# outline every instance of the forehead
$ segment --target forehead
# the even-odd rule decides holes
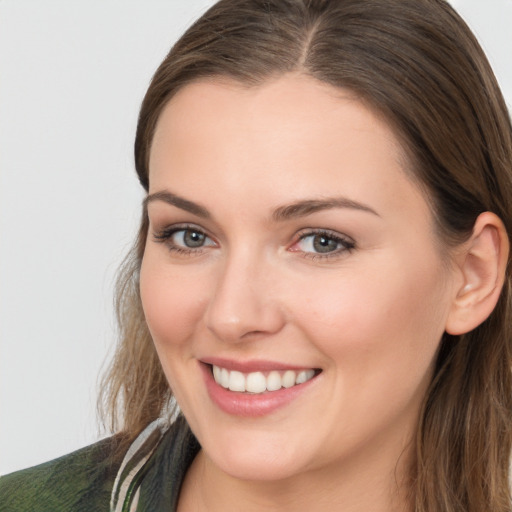
[[[419,199],[425,203],[422,193],[409,177],[408,163],[401,145],[389,123],[359,100],[351,91],[333,87],[306,76],[290,75],[248,88],[236,82],[225,80],[196,82],[184,87],[164,108],[156,128],[150,155],[150,188],[152,192],[166,188],[187,195],[190,191],[202,201],[212,201],[212,191],[235,203],[240,197],[240,206],[248,207],[247,199],[255,195],[277,205],[306,197],[320,197],[337,194],[362,202],[372,201],[379,208],[383,202],[405,207]]]
[[[157,123],[150,150],[150,169],[154,166],[155,154],[168,153],[172,150],[188,150],[186,142],[195,139],[213,150],[222,146],[221,142],[231,136],[232,145],[256,145],[262,143],[268,148],[281,142],[283,150],[287,141],[298,155],[307,148],[299,144],[303,140],[323,138],[327,144],[334,141],[343,151],[361,139],[356,133],[366,132],[374,141],[378,138],[395,157],[397,165],[404,171],[409,167],[405,154],[392,128],[383,116],[368,107],[350,90],[334,87],[307,76],[298,74],[291,74],[268,81],[256,86],[248,86],[226,78],[196,81],[179,90],[163,110]]]
[[[188,127],[201,128],[194,122],[199,116],[204,123],[206,115],[218,113],[224,114],[215,119],[219,127],[228,113],[230,118],[238,115],[238,120],[245,119],[248,124],[259,120],[258,114],[265,108],[266,121],[270,121],[272,117],[281,124],[290,118],[290,122],[300,119],[310,123],[322,119],[327,123],[333,120],[322,115],[327,112],[334,112],[347,108],[347,104],[354,104],[354,111],[359,110],[361,115],[365,109],[366,116],[360,115],[379,123],[391,132],[391,127],[381,114],[364,103],[360,97],[350,89],[335,87],[311,77],[296,73],[291,73],[283,76],[272,78],[257,85],[247,85],[235,80],[223,77],[195,81],[179,89],[163,109],[156,127],[155,136],[172,123],[172,117],[182,130]]]

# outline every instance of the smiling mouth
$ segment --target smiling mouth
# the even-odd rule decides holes
[[[251,394],[262,394],[268,392],[277,391],[283,388],[291,388],[307,382],[316,376],[321,370],[316,369],[288,370],[263,372],[259,371],[246,373],[234,370],[230,370],[215,365],[211,365],[213,377],[216,383],[227,390]]]

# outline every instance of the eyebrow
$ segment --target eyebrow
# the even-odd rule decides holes
[[[343,197],[333,197],[335,198],[317,199],[309,199],[303,200],[276,208],[272,215],[272,219],[276,222],[280,222],[309,215],[320,211],[337,208],[345,208],[357,210],[380,216],[376,211],[369,206],[359,202]],[[183,198],[168,191],[160,191],[149,195],[145,198],[143,203],[145,208],[150,202],[157,201],[161,201],[198,216],[207,219],[211,218],[210,212],[203,206],[192,201]]]
[[[312,214],[319,211],[337,208],[346,208],[353,209],[373,214],[380,217],[380,215],[372,208],[362,203],[343,197],[337,197],[333,198],[319,199],[304,200],[288,205],[277,208],[273,213],[272,217],[274,221],[284,221],[294,218],[298,218]]]
[[[205,219],[212,217],[206,208],[198,204],[178,196],[168,191],[160,191],[149,195],[144,200],[143,204],[145,209],[149,203],[155,201],[162,201],[183,210]]]

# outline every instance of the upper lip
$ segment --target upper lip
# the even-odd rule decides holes
[[[214,365],[232,371],[238,371],[243,373],[247,373],[259,371],[288,370],[300,371],[306,369],[314,368],[315,367],[304,365],[293,365],[276,361],[262,360],[249,360],[245,361],[235,360],[217,357],[206,357],[199,360],[205,364]]]

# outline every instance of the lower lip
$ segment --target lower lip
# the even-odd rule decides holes
[[[311,384],[316,380],[316,376],[304,383],[293,386],[289,388],[281,388],[280,390],[255,394],[239,392],[234,392],[224,388],[215,382],[212,373],[210,365],[200,363],[204,377],[208,394],[213,402],[223,411],[231,415],[243,417],[258,417],[267,415],[287,405],[297,397],[308,389]]]

